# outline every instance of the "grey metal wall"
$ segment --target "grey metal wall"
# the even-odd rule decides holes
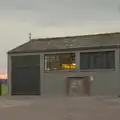
[[[108,95],[120,95],[120,82],[119,78],[120,78],[119,72],[120,74],[119,65],[119,50],[117,49],[115,49],[115,57],[116,65],[115,63],[116,69],[117,70],[100,70],[84,71],[80,71],[80,51],[76,51],[76,58],[77,66],[78,66],[77,70],[72,72],[62,71],[51,72],[45,73],[44,70],[44,53],[40,55],[41,61],[40,59],[41,73],[41,85],[42,83],[41,90],[41,94],[44,95],[66,95],[66,91],[65,81],[67,77],[71,77],[78,76],[82,77],[83,76],[93,76],[94,80],[91,83],[91,94],[92,96],[99,95],[105,96]]]
[[[78,67],[76,71],[70,72],[64,71],[60,71],[45,73],[44,70],[44,53],[29,53],[29,55],[36,55],[40,55],[40,68],[41,90],[41,96],[56,95],[66,95],[66,90],[65,81],[67,77],[73,77],[78,76],[76,77],[89,76],[93,76],[94,80],[91,83],[91,94],[92,96],[97,95],[120,95],[120,51],[119,53],[120,49],[118,48],[116,48],[115,51],[115,59],[116,63],[115,65],[116,69],[114,70],[106,70],[88,71],[80,71],[80,51],[76,51],[76,59],[77,65]],[[11,92],[11,70],[12,72],[11,65],[11,56],[13,56],[13,55],[8,55],[8,75],[9,93],[10,96]],[[28,55],[28,54],[23,53],[25,54],[14,54],[15,57],[17,55]],[[51,53],[46,53],[49,54]]]

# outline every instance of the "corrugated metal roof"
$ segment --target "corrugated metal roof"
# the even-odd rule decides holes
[[[11,50],[7,53],[23,53],[28,52],[45,51],[49,51],[70,49],[82,48],[89,47],[106,46],[111,46],[120,44],[120,33],[106,33],[104,34],[88,35],[78,36],[64,37],[48,38],[33,39],[30,41],[24,44],[19,46],[14,49]]]

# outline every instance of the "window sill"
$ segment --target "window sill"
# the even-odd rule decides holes
[[[50,73],[63,72],[76,72],[78,70],[54,70],[52,71],[44,71],[44,73]]]
[[[98,72],[111,71],[116,71],[116,69],[90,69],[88,70],[80,70],[80,72]]]

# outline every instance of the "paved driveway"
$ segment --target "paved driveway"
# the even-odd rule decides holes
[[[7,99],[0,98],[0,120],[120,120],[120,99],[116,98],[108,98],[103,97],[95,98],[96,97],[91,98],[69,97],[58,97],[50,98],[34,97],[22,98],[18,97],[5,100]]]

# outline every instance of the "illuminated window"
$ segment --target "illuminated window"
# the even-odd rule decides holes
[[[75,70],[76,69],[75,54],[76,53],[63,53],[61,54],[48,54],[44,56],[44,62],[45,64],[44,65],[45,71],[49,71],[60,70]]]

